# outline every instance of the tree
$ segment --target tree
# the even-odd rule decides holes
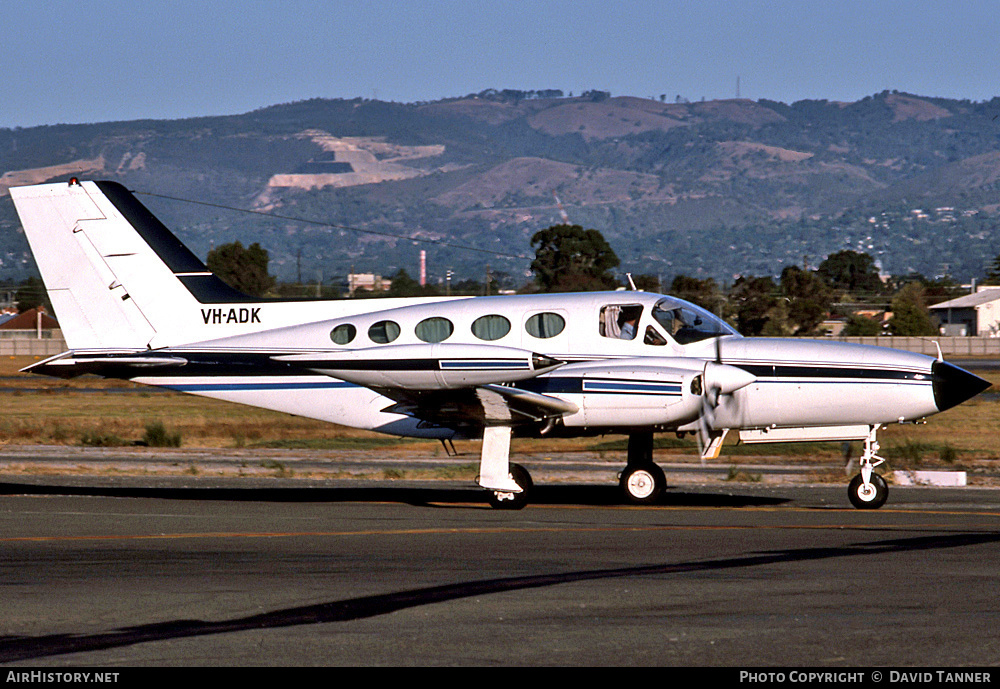
[[[835,289],[851,292],[881,292],[883,286],[873,260],[868,254],[845,250],[829,255],[819,266],[817,272],[829,286]]]
[[[729,295],[729,304],[735,309],[737,326],[740,333],[750,336],[756,336],[762,334],[772,315],[777,301],[775,297],[776,287],[771,277],[741,277],[734,283]]]
[[[998,255],[993,260],[988,269],[987,274],[982,284],[993,285],[1000,285],[1000,255]]]
[[[660,280],[657,276],[648,274],[633,275],[633,281],[637,289],[643,291],[655,293],[658,293],[662,290]]]
[[[44,306],[47,312],[52,313],[52,308],[48,300],[48,296],[42,280],[36,277],[32,276],[22,281],[18,286],[16,292],[16,307],[19,314],[39,306]]]
[[[669,289],[669,294],[693,303],[715,314],[721,314],[724,298],[715,280],[711,278],[701,279],[681,274],[674,277]]]
[[[599,231],[591,229],[585,231],[580,225],[556,225],[536,233],[530,242],[535,248],[535,258],[530,265],[539,287],[544,292],[592,291],[617,288],[617,281],[609,271],[620,264],[619,259]]]
[[[935,335],[939,333],[931,320],[924,299],[924,291],[920,283],[912,282],[904,286],[893,299],[891,307],[893,314],[888,323],[890,334],[908,336]]]
[[[816,273],[793,266],[787,266],[782,272],[780,280],[782,292],[788,300],[788,314],[789,326],[794,334],[801,335],[812,333],[824,319],[831,306],[832,300],[829,288]]]
[[[405,269],[400,269],[392,279],[389,290],[384,296],[393,297],[437,296],[439,293],[437,289],[431,285],[421,286],[418,280],[411,277]]]
[[[245,248],[240,241],[213,248],[208,254],[206,264],[210,271],[232,287],[250,296],[261,297],[276,284],[274,277],[268,274],[269,254],[256,242]]]
[[[852,313],[848,318],[848,323],[840,335],[847,336],[879,336],[882,332],[882,327],[880,322],[874,319]]]

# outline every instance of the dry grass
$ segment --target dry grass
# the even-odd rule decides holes
[[[108,444],[130,444],[143,438],[148,424],[160,422],[169,433],[180,433],[184,447],[242,447],[267,442],[310,442],[381,439],[385,436],[276,412],[134,384],[126,381],[114,381],[88,376],[66,380],[22,373],[18,370],[34,362],[36,357],[6,357],[0,361],[0,390],[0,404],[4,410],[0,423],[0,443],[39,444],[81,444],[86,437],[93,441],[105,438]]]

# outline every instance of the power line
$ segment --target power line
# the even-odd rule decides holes
[[[297,217],[250,209],[235,207],[227,205],[135,190],[131,193],[152,197],[255,215],[352,232],[367,234],[407,241],[429,244],[456,249],[482,253],[505,258],[520,259],[527,259],[531,257],[521,254],[512,254],[439,240],[417,238],[386,232],[341,225],[333,223]]]

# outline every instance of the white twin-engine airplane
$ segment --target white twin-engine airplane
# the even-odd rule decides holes
[[[120,183],[74,180],[10,190],[70,350],[24,370],[63,377],[93,373],[401,436],[442,439],[483,438],[479,482],[496,508],[524,507],[533,486],[528,471],[508,461],[511,436],[571,436],[617,433],[629,435],[627,463],[619,481],[626,500],[641,504],[655,503],[665,486],[664,474],[652,460],[654,432],[695,433],[705,458],[717,457],[727,432],[736,430],[743,443],[864,440],[859,473],[849,484],[850,501],[858,508],[877,508],[887,500],[887,483],[872,469],[882,462],[875,433],[884,424],[916,421],[959,404],[989,387],[990,383],[940,359],[886,348],[796,339],[744,338],[713,314],[680,299],[640,291],[425,299],[286,301],[254,299],[227,287]]]

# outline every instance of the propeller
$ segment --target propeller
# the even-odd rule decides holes
[[[721,402],[723,395],[730,395],[756,381],[756,376],[739,367],[722,363],[721,348],[721,337],[716,337],[715,342],[715,360],[707,363],[703,373],[701,411],[698,420],[698,440],[699,450],[703,464],[712,450],[713,441],[722,441],[720,436],[712,437],[712,431],[715,431],[716,410]]]
[[[702,394],[701,411],[698,420],[699,426],[697,436],[698,446],[702,464],[706,464],[707,452],[712,440],[711,435],[711,430],[714,425],[715,415],[715,409],[718,403],[719,391],[718,387],[709,387],[706,385]]]

